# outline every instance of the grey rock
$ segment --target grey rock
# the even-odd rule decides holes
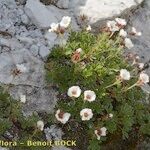
[[[21,37],[19,36],[24,37],[25,37],[29,35],[29,32],[25,26],[20,26],[20,25],[16,27],[14,27],[15,31],[16,37],[18,36]]]
[[[25,4],[27,0],[16,0],[17,5],[25,5]]]
[[[49,48],[52,48],[54,46],[55,42],[57,39],[57,34],[52,32],[46,32],[44,36],[46,40],[48,45],[49,45]]]
[[[23,14],[21,17],[21,19],[24,24],[28,24],[29,22],[29,17],[28,19],[27,15]]]
[[[39,48],[37,45],[32,45],[30,48],[31,53],[35,56],[39,55],[38,54]]]
[[[81,0],[83,1],[77,0],[73,0],[71,4],[70,3],[70,8],[74,8],[76,17],[77,17],[84,14],[88,19],[90,24],[95,24],[95,23],[99,24],[100,22],[101,21],[118,16],[119,16],[124,12],[129,10],[130,9],[137,7],[142,1],[142,0],[137,2],[140,2],[138,3],[133,0],[125,0],[127,1],[121,0],[94,0],[96,1],[90,0]],[[74,7],[75,6],[77,7]]]
[[[56,18],[54,14],[53,16],[53,12],[49,11],[44,4],[43,4],[38,0],[27,0],[27,2],[25,6],[25,11],[28,16],[35,25],[41,28],[47,28],[49,27],[51,23],[56,22],[57,22],[57,18]]]
[[[25,43],[34,44],[32,43],[36,41],[30,37],[17,36],[16,36],[19,41],[23,43]]]
[[[59,0],[56,5],[57,7],[65,9],[69,8],[69,4],[70,0]]]
[[[46,134],[46,139],[49,140],[61,140],[64,133],[63,134],[62,130],[55,125],[51,125],[50,128],[48,127],[45,129],[44,130],[45,136]]]
[[[43,44],[40,48],[39,53],[40,56],[44,59],[48,56],[50,52],[48,47],[44,46]]]
[[[150,2],[149,0],[145,0],[145,3],[144,1],[143,6],[139,7],[140,8],[136,10],[129,19],[128,31],[131,31],[131,28],[132,26],[136,28],[137,30],[142,32],[142,35],[138,37],[136,36],[129,37],[132,39],[132,40],[135,46],[134,47],[131,51],[139,55],[141,59],[140,61],[144,63],[146,63],[150,64],[150,27],[150,19],[147,18],[150,18]],[[147,72],[150,76],[150,69],[148,69]]]
[[[0,44],[1,46],[5,46],[9,48],[11,49],[9,50],[14,50],[22,48],[22,46],[17,39],[14,38],[10,39],[0,38]]]
[[[28,36],[31,36],[29,37],[36,39],[34,38],[39,39],[41,39],[39,40],[43,39],[43,32],[42,34],[41,30],[37,29],[31,29],[29,30],[28,31]]]
[[[24,14],[24,12],[23,7],[19,7],[17,10],[17,12],[20,16]]]
[[[13,139],[15,137],[12,135],[13,134],[8,131],[7,131],[3,134],[10,139]]]
[[[0,146],[0,150],[8,150],[10,149],[6,148]]]
[[[7,39],[1,38],[0,40],[0,44],[1,46],[5,46],[10,47],[10,44]]]
[[[70,12],[67,10],[60,9],[57,7],[53,5],[49,5],[45,7],[48,9],[48,10],[50,14],[54,14],[52,15],[58,19],[54,22],[56,23],[61,22],[59,21],[63,18],[61,17],[68,15],[66,16],[70,16]],[[49,27],[50,27],[50,26],[49,25]]]
[[[44,59],[48,56],[50,52],[48,47],[47,47],[43,45],[41,47],[40,45],[39,55]]]
[[[144,0],[135,0],[136,3],[141,4],[143,1]]]
[[[32,44],[36,41],[30,37],[16,36],[19,41],[23,43],[24,43]]]
[[[43,85],[44,81],[44,75],[45,77],[44,68],[44,63],[32,55],[29,51],[25,49],[20,49],[22,50],[11,51],[13,52],[7,52],[0,54],[0,82],[6,84],[11,84],[9,83],[16,85],[26,85],[42,87],[40,86]],[[22,73],[20,74],[14,78],[13,79],[12,73],[12,69],[13,71],[16,67],[15,64],[24,64],[24,65],[28,70],[28,72]]]
[[[9,91],[12,97],[18,100],[19,100],[20,96],[20,94],[22,94],[26,95],[26,102],[23,106],[23,111],[25,116],[29,116],[32,115],[33,112],[40,112],[53,113],[53,110],[56,104],[57,98],[56,99],[56,94],[57,94],[53,89],[44,87],[43,86],[39,87],[30,86],[20,85],[19,86],[15,86],[10,88]]]

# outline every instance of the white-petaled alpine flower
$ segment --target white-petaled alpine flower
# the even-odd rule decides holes
[[[121,69],[120,72],[120,76],[121,80],[130,80],[131,76],[130,77],[130,72],[125,69]]]
[[[44,122],[40,120],[38,121],[37,122],[37,128],[42,131],[43,131],[44,127]]]
[[[92,29],[90,25],[88,25],[86,29],[86,31],[91,31],[91,29]]]
[[[124,44],[125,42],[125,47],[127,47],[129,49],[133,48],[134,46],[130,38],[125,38]]]
[[[141,32],[137,32],[136,28],[134,27],[132,27],[131,35],[132,33],[132,35],[141,36],[143,34]]]
[[[60,26],[64,28],[68,28],[71,22],[71,17],[67,16],[64,16],[61,21],[60,24]]]
[[[127,36],[127,32],[123,29],[121,29],[119,33],[120,36],[124,38]]]
[[[138,65],[139,69],[143,69],[144,67],[144,63],[138,63]]]
[[[95,130],[94,132],[97,137],[97,140],[100,140],[101,136],[106,136],[106,131],[107,131],[106,127],[102,127],[102,128]]]
[[[86,91],[84,91],[84,99],[85,101],[89,101],[90,102],[95,101],[96,97],[96,95],[94,91],[88,90]]]
[[[82,121],[90,120],[93,116],[92,110],[88,108],[84,108],[86,109],[82,109],[80,112],[80,114]]]
[[[142,72],[143,73],[140,73],[138,84],[142,85],[148,83],[149,81],[149,77],[146,73]]]
[[[140,58],[137,54],[135,57],[136,60],[140,60]]]
[[[78,53],[81,53],[83,51],[82,48],[80,48],[76,49],[77,54]]]
[[[126,26],[127,23],[125,19],[119,18],[115,18],[115,20],[119,26]]]
[[[111,112],[109,115],[108,113],[108,117],[111,118],[114,116]]]
[[[69,97],[73,97],[78,98],[81,94],[81,90],[79,86],[73,86],[69,88],[67,94]]]
[[[25,64],[16,64],[17,69],[22,73],[24,73],[28,70],[27,69],[24,65]]]
[[[53,23],[49,26],[52,27],[47,31],[52,32],[57,32],[59,27],[59,24],[57,23]]]
[[[62,111],[61,111],[59,108],[56,112],[55,116],[57,120],[61,122],[63,124],[65,124],[69,119],[71,115],[71,114],[66,112],[66,113]]]
[[[20,98],[20,102],[25,103],[26,101],[26,95],[22,95],[21,93]]]
[[[114,21],[108,21],[107,24],[107,26],[111,32],[119,31],[119,27],[118,27],[116,22]]]
[[[110,112],[108,115],[109,118],[112,118],[113,116],[112,112],[111,114]]]

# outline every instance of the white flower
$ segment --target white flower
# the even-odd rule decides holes
[[[131,40],[132,39],[126,38],[125,39],[125,47],[127,47],[129,49],[133,48],[134,46]]]
[[[73,86],[69,88],[67,93],[69,97],[73,97],[78,98],[81,94],[81,90],[79,86]]]
[[[149,76],[146,74],[142,72],[141,74],[140,72],[139,81],[143,84],[145,84],[149,82]]]
[[[16,64],[17,69],[22,73],[24,73],[28,70],[27,69],[24,65],[25,64]]]
[[[44,127],[44,122],[40,120],[38,121],[37,122],[37,128],[42,131],[43,131]]]
[[[84,99],[85,101],[89,101],[90,102],[95,101],[96,97],[96,95],[94,91],[88,90],[86,91],[84,91]]]
[[[131,33],[137,36],[141,36],[143,34],[141,32],[137,32],[136,28],[134,27],[132,27],[132,29]]]
[[[123,80],[130,80],[130,72],[129,72],[125,69],[121,69],[120,72],[120,78]]]
[[[91,26],[89,24],[86,29],[86,31],[91,31]]]
[[[111,113],[107,115],[109,116],[107,117],[112,118],[113,116],[113,114]]]
[[[71,21],[71,17],[67,16],[64,16],[61,21],[60,24],[60,26],[64,28],[68,28],[69,24],[70,26]]]
[[[58,28],[59,28],[59,24],[57,23],[53,23],[49,26],[52,27],[47,31],[52,32],[57,32]]]
[[[76,49],[77,54],[78,53],[81,53],[83,50],[80,48]]]
[[[122,26],[126,26],[127,23],[125,19],[119,18],[115,18],[115,20],[118,24]]]
[[[26,95],[20,95],[20,102],[25,103],[26,101]]]
[[[101,135],[102,136],[106,136],[106,131],[107,131],[106,127],[103,127],[94,131],[96,136],[97,136],[97,140],[100,140]]]
[[[59,109],[56,111],[56,112],[55,116],[57,120],[64,124],[68,121],[71,115],[72,114],[65,112],[67,113],[65,113]]]
[[[127,36],[127,32],[123,29],[121,29],[119,33],[120,36],[125,38]]]
[[[144,63],[138,63],[138,65],[139,69],[143,69],[144,67]]]
[[[141,57],[137,56],[135,58],[137,61],[141,59],[139,58]]]
[[[108,21],[107,24],[107,26],[111,32],[119,31],[119,27],[118,27],[116,22],[114,21]]]
[[[90,120],[93,116],[92,110],[88,108],[84,108],[86,109],[82,109],[80,112],[81,119],[84,121],[86,120]]]

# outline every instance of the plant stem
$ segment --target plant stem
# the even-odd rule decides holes
[[[116,80],[113,84],[107,86],[104,88],[109,88],[113,86],[119,84],[117,83],[121,83],[121,81],[120,80]]]
[[[134,84],[125,90],[125,92],[131,89],[136,86],[137,86],[137,83]]]
[[[110,40],[111,38],[114,34],[116,32],[112,32],[110,36],[109,37]]]

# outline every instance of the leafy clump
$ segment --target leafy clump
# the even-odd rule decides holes
[[[35,140],[40,140],[38,141],[46,140],[44,136],[43,132],[37,129],[37,122],[40,118],[40,117],[37,113],[33,113],[33,115],[28,117],[25,117],[22,112],[22,106],[23,104],[19,101],[12,99],[10,95],[2,88],[0,86],[0,139],[4,141],[8,141],[17,142],[17,146],[13,147],[15,150],[26,149],[27,149],[27,141],[28,140],[34,141]],[[37,147],[33,147],[31,145],[28,149],[37,149]],[[20,145],[19,143],[25,143]],[[40,149],[44,149],[43,147]],[[48,119],[47,121],[44,122],[48,122]]]
[[[150,133],[149,128],[150,124],[149,111],[149,106],[144,104],[145,94],[138,85],[133,88],[129,88],[138,80],[139,70],[130,66],[127,62],[123,56],[123,51],[121,43],[121,39],[116,36],[111,37],[110,38],[108,34],[104,33],[96,36],[91,33],[86,32],[82,31],[83,32],[72,32],[69,39],[67,44],[64,47],[58,46],[55,47],[49,57],[45,66],[47,70],[47,81],[53,84],[58,87],[60,93],[59,98],[58,104],[56,108],[71,114],[71,117],[67,123],[63,127],[66,132],[66,138],[76,138],[80,149],[87,149],[88,146],[90,150],[99,150],[101,146],[105,143],[109,144],[116,139],[120,140],[121,136],[125,139],[129,138],[131,134],[137,135],[135,139],[136,142],[140,139],[136,138],[144,134],[148,135]],[[81,88],[82,92],[86,90],[91,90],[95,92],[96,96],[96,100],[93,102],[83,101],[84,97],[82,93],[78,98],[70,98],[67,94],[68,88],[75,85]],[[125,69],[129,70],[133,77],[128,81],[124,81],[116,83],[116,81],[119,76],[119,72],[121,69]],[[80,115],[80,111],[85,108],[90,108],[93,112],[93,116],[91,120],[87,121],[82,121]],[[106,127],[107,131],[106,137],[101,137],[99,141],[94,133],[95,129]],[[77,135],[82,136],[77,140]],[[113,114],[113,117],[109,117],[109,114]]]

